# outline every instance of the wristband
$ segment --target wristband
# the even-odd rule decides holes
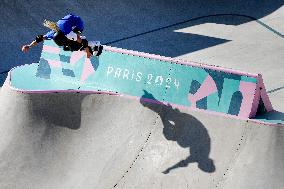
[[[40,35],[36,36],[36,42],[38,43],[43,41],[43,35]]]

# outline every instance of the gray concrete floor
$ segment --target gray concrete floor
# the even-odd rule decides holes
[[[264,126],[187,110],[178,110],[165,106],[157,106],[150,104],[142,104],[138,101],[115,96],[74,94],[35,94],[31,95],[13,92],[5,84],[0,91],[0,188],[221,188],[268,188],[279,189],[284,187],[284,128]],[[39,61],[41,47],[33,48],[29,54],[23,54],[20,50],[21,45],[30,42],[37,34],[47,32],[41,23],[45,18],[55,20],[70,12],[80,15],[85,21],[85,35],[91,39],[97,39],[114,46],[232,68],[255,73],[261,73],[272,104],[277,111],[284,112],[283,43],[284,27],[282,23],[284,14],[284,2],[279,0],[263,1],[197,1],[143,1],[85,1],[80,3],[74,0],[64,1],[5,1],[0,4],[0,45],[1,59],[0,72],[7,70],[14,66]]]

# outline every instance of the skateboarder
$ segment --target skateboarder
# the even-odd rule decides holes
[[[36,36],[35,40],[30,43],[29,45],[25,45],[21,48],[23,52],[28,52],[29,49],[39,43],[45,40],[49,40],[53,39],[55,43],[59,46],[64,47],[62,48],[66,51],[72,51],[85,50],[88,58],[92,55],[98,56],[102,53],[103,47],[104,46],[101,46],[99,42],[95,41],[87,41],[85,37],[80,35],[82,32],[84,28],[84,24],[81,18],[80,17],[73,14],[68,14],[56,23],[45,19],[43,25],[52,30],[50,31],[44,35],[40,35]]]

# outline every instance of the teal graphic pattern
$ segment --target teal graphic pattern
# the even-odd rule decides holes
[[[234,115],[246,114],[248,108],[252,107],[253,98],[256,87],[257,81],[256,77],[252,77],[224,72],[217,70],[194,66],[181,64],[160,59],[149,58],[128,53],[115,52],[110,50],[104,50],[102,54],[98,57],[93,57],[88,61],[85,55],[77,52],[64,51],[51,41],[46,41],[44,45],[53,50],[46,50],[42,52],[40,62],[36,64],[27,65],[19,67],[13,70],[11,74],[11,85],[18,89],[33,91],[57,91],[69,90],[92,91],[110,91],[137,97],[141,97],[145,90],[152,94],[159,101],[167,103],[207,110]],[[246,90],[251,91],[250,95],[246,94]],[[77,61],[71,63],[73,59]],[[25,78],[24,83],[22,78]]]

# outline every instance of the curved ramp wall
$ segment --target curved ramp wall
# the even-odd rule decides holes
[[[252,118],[260,111],[265,112],[273,110],[272,106],[266,93],[262,78],[260,74],[252,74],[229,69],[190,62],[161,56],[104,46],[104,50],[101,56],[88,59],[84,52],[76,51],[72,52],[61,49],[52,41],[45,41],[39,63],[21,66],[13,69],[10,74],[10,84],[12,88],[24,92],[36,93],[65,92],[98,92],[117,93],[127,95],[136,98],[143,98],[149,101],[169,103],[175,106],[185,107],[219,113],[232,116],[236,116],[243,119]]]
[[[112,95],[66,93],[54,94],[23,94],[10,89],[6,81],[0,93],[0,112],[0,137],[0,188],[29,188],[33,189],[68,188],[100,189],[111,188],[119,189],[146,188],[193,188],[197,189],[210,188],[235,189],[243,188],[258,189],[282,189],[284,185],[283,175],[284,136],[284,127],[266,127],[240,120],[209,115],[187,109],[181,111],[165,104],[159,105]]]

